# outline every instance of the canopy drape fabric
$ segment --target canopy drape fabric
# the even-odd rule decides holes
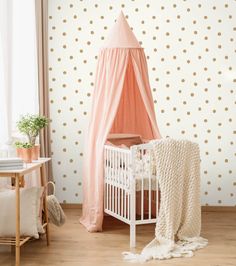
[[[143,49],[139,48],[135,49],[128,49],[128,62],[126,70],[126,77],[124,81],[122,94],[119,105],[113,125],[111,129],[110,133],[131,133],[140,134],[143,138],[148,139],[152,139],[156,134],[154,133],[158,132],[157,136],[159,136],[159,132],[156,121],[153,100],[149,83],[146,59]]]
[[[153,100],[149,83],[147,65],[144,52],[140,46],[128,25],[124,17],[123,13],[121,13],[112,31],[112,36],[115,36],[115,42],[112,42],[112,38],[108,38],[108,45],[100,51],[96,73],[91,115],[85,148],[83,180],[83,213],[80,222],[91,232],[101,231],[103,219],[103,189],[104,185],[103,174],[103,148],[109,133],[136,133],[141,135],[145,139],[159,139],[160,135],[156,121]]]

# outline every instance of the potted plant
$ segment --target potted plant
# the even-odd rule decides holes
[[[44,128],[44,127],[48,125],[49,119],[44,116],[36,115],[24,115],[26,116],[22,116],[20,120],[17,122],[17,126],[20,132],[26,135],[28,139],[28,143],[32,145],[32,159],[34,160],[38,160],[39,156],[39,145],[35,145],[36,139],[39,134],[40,130]]]
[[[32,146],[33,148],[32,144],[31,144],[27,142],[16,142],[15,144],[17,151],[17,157],[23,158],[21,159],[26,163],[31,163],[32,161]]]

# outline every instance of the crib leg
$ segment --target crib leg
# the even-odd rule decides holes
[[[131,224],[130,227],[130,248],[132,248],[136,247],[136,226],[135,224]]]

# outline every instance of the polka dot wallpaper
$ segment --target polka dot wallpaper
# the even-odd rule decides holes
[[[155,0],[139,1],[118,1],[105,0],[101,1],[55,0],[49,0],[49,76],[53,161],[54,176],[57,186],[56,192],[60,202],[69,203],[82,203],[82,168],[85,138],[91,106],[91,95],[93,91],[98,52],[121,9],[124,13],[137,38],[145,49],[148,63],[150,80],[154,101],[157,119],[162,136],[181,137],[190,139],[199,143],[201,151],[202,187],[202,205],[236,206],[236,13],[236,1],[231,0],[213,1],[198,0],[174,1]]]

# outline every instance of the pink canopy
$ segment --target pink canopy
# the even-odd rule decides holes
[[[144,52],[130,28],[122,12],[121,12],[104,47],[99,54],[93,97],[92,110],[87,138],[85,145],[84,170],[83,177],[83,213],[80,221],[90,232],[101,231],[103,219],[103,190],[104,186],[103,173],[103,151],[105,143],[109,133],[132,133],[141,135],[145,139],[156,139],[160,137],[155,115],[153,100],[149,83],[147,65]]]

